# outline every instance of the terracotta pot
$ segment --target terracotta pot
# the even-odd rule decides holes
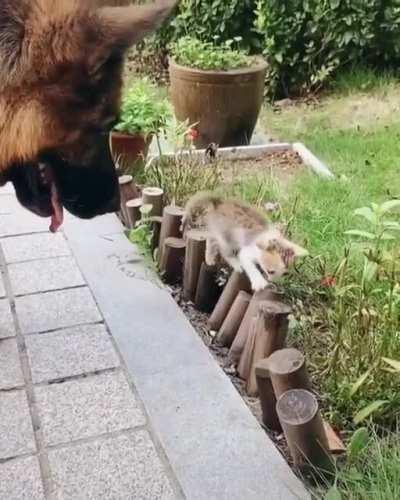
[[[119,167],[120,174],[134,174],[135,169],[135,165],[138,161],[146,158],[152,140],[152,136],[145,137],[141,135],[131,135],[122,133],[115,131],[111,131],[111,148],[113,156]]]
[[[190,123],[198,123],[199,136],[195,141],[196,147],[206,147],[212,142],[217,143],[220,147],[245,145],[250,143],[263,100],[264,85],[267,65],[263,58],[259,58],[252,67],[228,71],[207,71],[181,66],[170,60],[171,96],[177,119],[183,121],[188,119]]]

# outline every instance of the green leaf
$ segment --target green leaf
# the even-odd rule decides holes
[[[366,231],[360,230],[349,230],[345,232],[346,235],[357,236],[363,237],[368,239],[372,240],[376,239],[376,236],[372,233]]]
[[[382,357],[382,360],[393,368],[395,371],[400,373],[400,361],[384,357]]]
[[[372,281],[375,277],[377,273],[378,269],[378,265],[376,262],[372,261],[366,261],[363,273],[363,276],[364,282],[368,283]]]
[[[342,496],[336,485],[334,485],[328,490],[324,497],[324,500],[342,500]]]
[[[355,215],[363,217],[369,221],[369,222],[374,223],[376,222],[376,216],[372,210],[368,207],[363,207],[354,211],[354,213]]]
[[[358,412],[354,415],[353,420],[355,424],[359,424],[384,405],[388,403],[388,401],[386,400],[376,400]]]
[[[360,454],[368,445],[370,439],[369,434],[367,428],[363,427],[356,430],[353,434],[347,447],[347,452],[350,460],[356,459]]]
[[[352,384],[350,391],[350,396],[352,397],[361,387],[368,378],[372,370],[371,367],[370,369],[360,376],[354,384]]]
[[[384,214],[391,211],[396,208],[400,208],[400,200],[398,200],[394,199],[383,203],[379,208],[380,213],[383,214]]]
[[[386,229],[400,231],[400,223],[399,223],[395,221],[384,221],[382,224],[385,228]]]

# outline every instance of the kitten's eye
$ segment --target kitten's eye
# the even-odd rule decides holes
[[[274,270],[269,270],[267,271],[269,275],[274,275],[276,271]]]

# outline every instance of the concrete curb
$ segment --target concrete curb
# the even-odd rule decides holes
[[[117,344],[136,387],[149,415],[152,427],[162,446],[187,499],[250,500],[285,500],[310,498],[303,485],[295,476],[271,441],[266,435],[229,380],[214,360],[168,292],[163,288],[122,233],[122,227],[115,216],[104,216],[89,222],[70,219],[65,222],[64,230],[70,246]]]

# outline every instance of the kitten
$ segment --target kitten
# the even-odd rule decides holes
[[[239,201],[233,200],[224,200],[216,195],[205,193],[198,193],[188,201],[182,225],[184,232],[191,228],[203,228],[207,231],[206,261],[207,265],[214,265],[219,254],[236,272],[244,271],[249,278],[254,291],[262,290],[271,282],[275,281],[286,273],[290,264],[297,258],[307,255],[306,250],[285,238],[280,230],[272,225],[255,209]]]

